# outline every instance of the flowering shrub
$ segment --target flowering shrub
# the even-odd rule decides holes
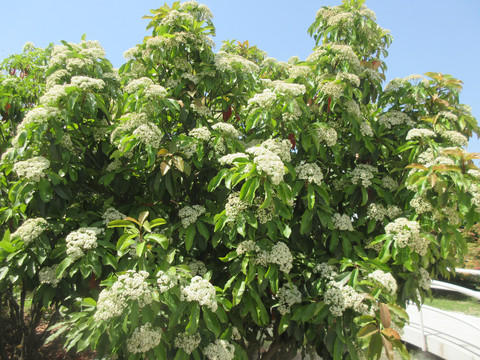
[[[281,63],[247,43],[226,42],[219,52],[212,52],[213,17],[206,6],[190,1],[152,10],[148,27],[153,32],[143,42],[125,53],[126,62],[118,71],[113,69],[99,43],[83,39],[79,44],[65,43],[53,47],[47,62],[45,92],[2,145],[1,178],[3,186],[0,211],[3,239],[0,243],[0,292],[5,290],[12,305],[18,292],[23,306],[28,291],[40,312],[52,308],[61,319],[53,336],[64,336],[66,349],[95,349],[100,357],[127,359],[291,359],[300,351],[337,359],[377,358],[384,349],[391,359],[394,347],[407,357],[398,332],[408,319],[404,309],[408,300],[420,303],[428,292],[430,276],[447,275],[466,246],[458,227],[468,229],[479,220],[480,196],[479,171],[471,160],[478,157],[461,148],[478,128],[467,106],[458,103],[461,82],[446,75],[431,73],[394,80],[383,87],[386,51],[392,37],[375,23],[375,15],[358,1],[345,1],[341,6],[320,8],[309,31],[317,45],[304,62],[297,58]]]

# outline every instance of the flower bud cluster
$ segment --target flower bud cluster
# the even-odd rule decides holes
[[[396,294],[397,288],[397,283],[395,279],[392,275],[391,273],[386,273],[381,270],[376,270],[372,273],[368,274],[368,279],[369,279],[379,284],[384,288],[392,295]]]
[[[128,305],[127,301],[129,300],[138,302],[138,304],[141,308],[153,302],[152,293],[146,280],[149,276],[148,272],[144,271],[136,272],[132,270],[128,270],[125,274],[119,276],[117,280],[110,289],[104,289],[100,294],[97,303],[97,309],[94,318],[97,321],[106,321],[116,316],[120,316]]]
[[[186,228],[190,225],[195,223],[198,218],[199,217],[205,213],[206,211],[205,207],[204,207],[200,205],[194,205],[192,206],[186,206],[179,211],[178,214],[181,219],[182,224],[184,228]]]
[[[107,225],[111,222],[117,220],[121,220],[125,218],[127,216],[114,208],[109,206],[102,216],[104,225]]]
[[[192,129],[189,133],[189,136],[196,138],[198,140],[205,141],[209,141],[211,137],[211,133],[208,129],[207,127],[203,126],[201,127]]]
[[[42,178],[46,176],[45,170],[49,168],[50,164],[49,160],[41,156],[37,156],[39,157],[34,157],[24,161],[20,161],[15,163],[13,169],[19,177],[23,177],[34,182],[38,182]]]
[[[332,220],[336,229],[344,231],[354,231],[351,218],[347,215],[337,213],[332,216]]]
[[[59,265],[59,264],[48,267],[43,267],[39,272],[39,279],[40,283],[50,284],[53,288],[56,288],[62,277],[63,278],[65,274],[65,273],[59,278],[56,277],[56,271]]]
[[[336,272],[336,268],[332,265],[327,264],[329,263],[319,263],[321,264],[317,264],[314,270],[317,274],[318,272],[320,276],[321,277],[325,279],[332,280],[339,274]]]
[[[324,142],[329,146],[333,146],[336,144],[337,140],[337,132],[332,128],[327,127],[327,128],[323,127],[319,127],[317,128],[317,132],[319,139],[319,140]]]
[[[146,324],[136,328],[133,332],[130,338],[126,340],[127,351],[134,354],[137,353],[144,353],[156,347],[160,343],[162,335],[162,329],[157,329],[152,327],[151,323],[146,323]]]
[[[208,281],[199,276],[194,276],[191,280],[190,285],[185,286],[181,290],[181,301],[194,301],[199,303],[199,305],[206,306],[215,312],[217,310],[218,306],[216,299],[216,291],[213,285]]]
[[[414,221],[410,221],[405,218],[397,218],[396,220],[388,224],[385,228],[385,232],[389,235],[393,235],[394,240],[400,248],[409,247],[413,251],[417,253],[423,257],[426,253],[428,248],[429,242],[427,238],[422,237],[420,230],[420,224]]]
[[[231,344],[225,340],[216,339],[214,343],[210,343],[209,345],[205,347],[204,351],[204,355],[210,360],[233,360],[235,351],[235,347]]]
[[[331,287],[325,292],[324,296],[324,300],[327,305],[330,305],[329,309],[333,316],[338,317],[342,316],[345,310],[350,308],[359,313],[366,315],[370,313],[368,306],[365,304],[363,304],[364,297],[353,289],[351,286],[332,281],[330,284]]]
[[[196,333],[192,335],[188,335],[187,333],[180,333],[182,334],[178,334],[174,341],[174,345],[176,348],[184,350],[187,354],[190,354],[197,348],[201,341],[201,337],[199,333]]]
[[[24,221],[20,227],[12,234],[12,237],[16,237],[18,236],[21,238],[25,245],[27,245],[40,236],[45,230],[48,224],[46,220],[42,218],[31,218]]]
[[[74,261],[84,256],[84,251],[92,249],[97,247],[97,235],[103,234],[104,230],[94,227],[82,227],[77,230],[70,233],[66,238],[66,242],[67,248],[66,252]]]
[[[360,164],[352,171],[351,176],[352,174],[352,178],[351,180],[353,184],[361,185],[366,188],[367,187],[369,187],[372,183],[371,179],[372,180],[377,172],[377,168],[374,167],[370,165],[364,164]]]
[[[319,166],[314,163],[304,163],[297,166],[296,165],[295,172],[296,172],[299,179],[307,181],[309,183],[314,183],[318,185],[321,185],[323,178],[323,174]]]
[[[296,286],[290,283],[286,283],[286,284],[282,286],[279,290],[277,294],[279,304],[278,309],[281,315],[286,315],[284,314],[290,313],[290,309],[293,305],[297,303],[301,303],[302,299],[302,295]]]

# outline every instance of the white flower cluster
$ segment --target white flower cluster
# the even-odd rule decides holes
[[[382,184],[383,188],[384,188],[393,192],[393,191],[397,190],[398,186],[398,183],[389,176],[386,176],[382,178]]]
[[[71,70],[93,64],[93,60],[101,59],[105,57],[105,52],[98,41],[83,41],[79,44],[69,43],[69,46],[63,45],[55,45],[52,50],[51,57],[49,64],[49,69],[59,65],[64,65]],[[81,57],[74,57],[78,54]]]
[[[184,350],[187,354],[190,354],[197,348],[201,341],[201,337],[200,334],[196,333],[192,335],[188,335],[187,333],[180,333],[182,334],[178,334],[174,341],[174,345],[176,348]]]
[[[113,161],[107,165],[106,170],[108,172],[112,172],[114,171],[122,168],[122,162],[120,159],[116,158]]]
[[[280,94],[291,97],[297,97],[301,95],[305,94],[306,90],[305,86],[301,84],[287,83],[283,81],[279,80],[277,80],[273,82],[274,88],[274,92],[278,94]]]
[[[354,231],[354,230],[351,219],[350,219],[349,215],[336,213],[332,216],[332,220],[336,229],[344,231]]]
[[[431,286],[431,279],[429,275],[428,271],[423,268],[420,268],[419,271],[420,279],[419,277],[418,282],[419,286],[425,290],[429,290]]]
[[[277,295],[279,304],[278,309],[281,315],[286,315],[284,314],[290,313],[290,309],[293,305],[297,303],[301,303],[302,299],[302,295],[296,286],[290,283],[287,283],[281,287],[278,291]]]
[[[305,163],[299,165],[295,167],[295,172],[296,172],[299,179],[307,181],[309,183],[314,183],[318,185],[321,185],[323,178],[323,174],[319,166],[314,163]]]
[[[210,140],[211,136],[211,132],[209,131],[207,127],[204,126],[190,130],[189,135],[190,136],[198,140],[205,141],[206,141]]]
[[[139,327],[135,328],[130,338],[126,340],[127,351],[130,353],[144,353],[158,346],[161,340],[162,334],[162,330],[160,329],[153,328],[151,324],[147,322],[146,324]]]
[[[360,131],[362,135],[362,136],[373,137],[374,135],[373,131],[370,124],[368,122],[364,121],[360,124]]]
[[[348,100],[345,104],[345,108],[347,112],[357,118],[360,118],[361,116],[361,112],[359,104],[356,101],[352,100]]]
[[[114,208],[112,207],[110,207],[106,209],[107,210],[102,214],[103,222],[106,226],[107,224],[115,220],[121,220],[125,218],[127,216]]]
[[[63,69],[59,69],[53,73],[48,76],[46,80],[46,89],[48,90],[52,88],[53,86],[58,85],[65,82],[65,79],[69,76],[69,72],[67,70]]]
[[[249,73],[256,73],[259,71],[259,67],[254,63],[250,61],[239,55],[223,52],[225,51],[219,51],[215,56],[215,64],[217,68],[221,71],[230,71],[235,72],[237,71]]]
[[[193,23],[194,17],[190,14],[184,12],[180,12],[176,10],[172,10],[161,20],[161,25],[172,26],[172,27],[176,25],[182,25],[185,23]]]
[[[70,233],[66,238],[66,243],[67,247],[66,251],[67,255],[71,256],[74,261],[84,256],[84,250],[89,250],[97,247],[97,235],[102,234],[105,230],[94,227],[82,227],[77,230]]]
[[[200,261],[201,260],[191,259],[193,260],[189,261],[187,265],[190,269],[192,276],[194,276],[198,275],[203,277],[207,272],[207,269],[204,262]]]
[[[225,165],[226,164],[231,165],[235,159],[242,158],[248,158],[248,155],[247,155],[243,153],[232,153],[234,154],[229,154],[225,155],[220,158],[219,157],[219,162],[221,165]]]
[[[337,275],[336,268],[332,265],[327,264],[329,263],[319,263],[321,264],[317,264],[314,270],[315,272],[319,273],[321,277],[329,280],[333,280],[338,274]]]
[[[274,185],[279,185],[283,181],[284,173],[285,175],[284,165],[281,159],[278,155],[262,146],[258,146],[247,149],[246,152],[254,156],[254,163],[256,164],[257,170],[264,172],[270,179]]]
[[[380,204],[373,203],[369,205],[367,212],[367,218],[374,219],[377,221],[383,221],[383,220],[387,215],[387,209],[381,204]]]
[[[368,274],[368,278],[373,281],[379,284],[384,288],[392,295],[394,295],[397,291],[397,283],[394,277],[393,277],[391,273],[385,273],[384,271],[380,270],[376,270],[372,273]]]
[[[39,279],[40,283],[50,284],[53,288],[56,288],[61,279],[62,278],[64,277],[65,273],[64,274],[63,273],[61,278],[57,278],[55,274],[59,264],[48,267],[42,268],[39,272]]]
[[[30,124],[40,124],[45,123],[51,118],[57,117],[60,113],[58,109],[54,107],[48,106],[38,107],[28,111],[21,123],[17,127],[17,136],[22,131],[28,128]]]
[[[436,133],[432,131],[427,129],[412,129],[407,133],[406,140],[410,140],[416,138],[431,138],[435,137]]]
[[[225,340],[216,339],[214,343],[210,343],[209,345],[205,347],[204,351],[204,355],[210,360],[233,360],[235,351],[235,347],[231,344]]]
[[[269,108],[272,106],[276,99],[276,94],[269,89],[265,89],[262,93],[255,94],[252,98],[248,100],[248,104],[250,105],[255,104],[259,107],[264,109]]]
[[[236,251],[238,255],[241,255],[248,252],[260,252],[260,247],[252,240],[244,240],[246,241],[242,241],[237,247]]]
[[[324,127],[319,127],[317,129],[316,128],[319,139],[319,140],[324,142],[329,146],[333,146],[336,144],[337,140],[337,133],[334,128]]]
[[[155,84],[147,87],[144,93],[147,99],[162,98],[163,98],[167,95],[167,91],[164,87],[160,85]]]
[[[197,218],[204,214],[206,211],[205,207],[204,207],[200,205],[194,205],[192,206],[186,206],[179,211],[178,214],[181,219],[182,224],[184,228],[186,228],[190,225],[195,223],[197,219]]]
[[[346,309],[351,308],[357,312],[364,314],[368,314],[368,307],[363,303],[364,297],[357,292],[350,286],[335,282],[330,283],[331,287],[325,292],[324,299],[326,304],[330,305],[329,309],[333,316],[340,317]]]
[[[169,272],[171,271],[165,272],[160,270],[156,275],[157,279],[157,283],[159,288],[160,293],[167,291],[178,284],[179,280],[176,274]]]
[[[159,128],[154,124],[150,122],[142,124],[135,129],[132,134],[141,142],[146,145],[150,145],[154,148],[159,148],[161,141],[163,137],[163,134]]]
[[[24,177],[29,180],[36,182],[40,181],[40,179],[46,176],[45,171],[50,165],[50,161],[42,156],[37,156],[39,157],[34,157],[24,161],[20,161],[14,164],[13,169],[19,177]]]
[[[280,157],[282,161],[286,162],[290,162],[291,160],[291,143],[289,140],[285,139],[281,140],[277,139],[269,139],[267,140],[262,142],[260,146],[272,152]]]
[[[467,175],[468,174],[477,179],[480,180],[480,170],[472,169],[471,169],[467,171]]]
[[[340,80],[346,82],[347,82],[351,85],[358,87],[360,84],[360,79],[357,75],[349,73],[343,72],[339,72],[336,76],[336,80]]]
[[[328,27],[329,26],[335,26],[348,27],[353,25],[354,15],[353,13],[352,13],[343,12],[328,18],[326,21]]]
[[[393,219],[398,216],[402,213],[401,209],[397,206],[393,205],[389,205],[386,207],[381,204],[371,203],[367,211],[367,217],[371,219],[375,219],[377,221],[382,221],[386,217]]]
[[[457,122],[456,121],[458,117],[458,116],[453,113],[449,111],[441,111],[437,114],[439,115],[446,119],[447,119],[453,122]]]
[[[40,236],[45,230],[48,224],[46,220],[42,218],[30,218],[23,222],[21,226],[12,234],[12,238],[18,236],[21,238],[25,245],[27,245]]]
[[[40,99],[40,104],[51,105],[55,106],[61,99],[66,97],[67,93],[66,92],[65,85],[55,85],[48,89],[48,90]]]
[[[279,265],[280,270],[285,273],[289,273],[293,265],[293,258],[292,254],[290,250],[286,244],[282,242],[278,242],[278,243],[274,245],[268,255],[268,262]]]
[[[206,306],[215,312],[217,310],[218,306],[216,299],[216,291],[213,285],[208,281],[199,276],[195,276],[191,279],[191,283],[181,289],[181,301],[194,301],[199,303],[199,305]]]
[[[361,68],[361,65],[358,57],[351,46],[343,44],[336,44],[332,45],[326,44],[321,47],[326,49],[329,48],[335,55],[335,60],[339,60],[344,61],[355,71]]]
[[[427,212],[431,212],[434,210],[433,207],[426,197],[422,196],[417,193],[412,199],[410,202],[410,206],[412,206],[417,214],[422,214]]]
[[[312,70],[307,66],[295,65],[289,68],[289,74],[291,78],[298,78],[300,77],[307,78],[311,77],[312,73]]]
[[[189,10],[189,11],[197,16],[197,21],[204,21],[213,18],[213,15],[210,10],[207,6],[203,4],[199,4],[195,1],[186,1],[180,5],[180,9],[185,10]]]
[[[101,90],[105,86],[105,82],[103,80],[99,79],[95,79],[90,77],[84,76],[73,76],[71,79],[71,85],[78,87],[84,90]]]
[[[289,109],[286,111],[282,113],[282,119],[287,122],[293,122],[299,119],[302,115],[302,111],[299,106],[297,102],[293,102],[293,112]]]
[[[239,138],[241,135],[240,131],[239,131],[231,124],[223,122],[220,122],[213,125],[212,128],[213,129],[221,133],[222,135],[233,138]]]
[[[228,218],[233,220],[245,210],[248,208],[249,204],[246,202],[242,201],[239,197],[240,193],[238,192],[232,192],[229,196],[227,202],[225,206],[226,215]]]
[[[415,122],[411,120],[409,116],[406,114],[400,111],[389,111],[378,118],[379,123],[385,127],[387,129],[391,129],[393,125],[394,126],[404,124],[408,125],[413,127],[415,124]]]
[[[457,146],[464,146],[464,147],[468,146],[468,138],[462,134],[456,131],[446,131],[440,134],[450,142]]]
[[[427,239],[422,237],[420,231],[420,224],[414,221],[410,221],[405,218],[399,218],[385,226],[385,230],[386,234],[393,235],[393,238],[401,249],[407,246],[413,251],[417,253],[422,256],[426,254],[428,247],[429,243]]]
[[[137,92],[138,90],[147,88],[152,85],[154,85],[154,81],[149,78],[145,77],[141,77],[141,78],[132,80],[126,85],[124,89],[127,93],[131,94]]]
[[[127,300],[138,301],[139,306],[143,308],[145,306],[152,303],[152,293],[146,280],[149,276],[148,272],[144,271],[136,272],[132,270],[128,270],[124,275],[119,276],[117,280],[110,289],[105,289],[101,291],[97,303],[97,309],[94,315],[94,319],[97,321],[107,321],[113,317],[120,316],[128,305]]]
[[[352,178],[351,180],[353,184],[362,185],[363,187],[367,187],[371,185],[373,181],[370,181],[374,178],[376,171],[377,173],[377,168],[374,167],[370,165],[364,164],[360,164],[352,171],[351,176],[352,174]]]
[[[326,96],[334,99],[338,99],[343,95],[344,89],[344,84],[342,84],[331,82],[326,82],[320,85],[319,86],[319,90],[325,94]]]
[[[265,224],[270,221],[273,220],[275,213],[275,204],[272,200],[268,206],[264,208],[260,208],[264,201],[264,199],[260,197],[256,197],[254,202],[258,207],[255,213],[257,219],[259,223],[264,224]],[[293,200],[291,205],[290,203],[289,206],[293,208],[294,207]]]

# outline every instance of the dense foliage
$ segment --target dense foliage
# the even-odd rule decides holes
[[[35,327],[46,310],[54,323],[61,317],[54,334],[65,336],[66,349],[95,349],[101,357],[125,359],[292,359],[299,351],[339,359],[378,358],[383,347],[390,358],[394,347],[407,356],[398,334],[406,320],[405,305],[408,299],[420,303],[428,291],[430,276],[447,275],[466,246],[459,228],[468,229],[479,220],[480,196],[479,171],[464,148],[478,127],[468,107],[459,103],[460,81],[438,73],[395,79],[383,87],[386,54],[392,37],[375,23],[375,15],[358,0],[345,0],[341,6],[320,8],[309,31],[317,44],[306,60],[277,61],[246,42],[225,42],[221,50],[214,54],[210,37],[215,31],[208,8],[191,0],[150,11],[151,36],[125,53],[127,61],[118,71],[113,69],[98,41],[61,44],[39,53],[40,63],[27,52],[18,56],[39,74],[32,83],[26,65],[21,79],[15,77],[17,66],[4,62],[6,72],[0,80],[1,104],[17,93],[18,120],[8,112],[2,112],[2,129],[17,123],[16,130],[3,131],[0,211],[3,239],[0,243],[0,290],[17,327],[23,358],[31,357],[36,346]],[[24,321],[25,298],[32,298],[31,319]],[[26,87],[31,99],[16,91]]]

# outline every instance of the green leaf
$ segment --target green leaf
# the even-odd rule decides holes
[[[147,240],[153,240],[159,244],[161,245],[164,250],[168,250],[167,249],[169,245],[169,241],[168,239],[165,235],[154,233],[150,233],[152,234],[148,234],[143,237]]]
[[[279,335],[286,331],[290,323],[291,319],[291,315],[290,313],[286,313],[288,314],[283,315],[280,321],[279,328],[278,326],[278,331]]]
[[[144,253],[145,255],[145,250],[146,242],[142,241],[143,242],[139,242],[136,246],[136,253],[138,257],[143,257]]]
[[[200,314],[200,307],[198,303],[193,301],[189,307],[190,311],[189,322],[186,327],[186,330],[185,328],[187,334],[190,335],[194,334],[197,329],[199,324]]]
[[[135,228],[135,226],[132,222],[125,220],[115,220],[108,223],[107,227],[111,228],[118,227],[122,227]]]
[[[207,328],[214,334],[216,338],[219,338],[221,331],[220,324],[216,314],[214,313],[209,309],[205,307],[202,308],[203,318],[205,321]]]
[[[220,183],[225,176],[229,170],[230,169],[222,169],[210,182],[208,185],[207,190],[210,192],[217,188]]]
[[[149,212],[147,211],[142,212],[139,216],[138,221],[141,224],[139,225],[143,225],[143,224],[148,216],[149,214]]]
[[[197,220],[196,225],[197,229],[201,235],[206,239],[204,240],[209,240],[210,236],[209,232],[207,228],[203,222],[199,220]]]
[[[301,222],[300,233],[303,235],[309,232],[311,232],[310,231],[312,227],[312,222],[313,214],[310,210],[306,210],[302,216]]]
[[[167,223],[165,219],[162,218],[158,218],[153,220],[150,222],[150,227],[152,228],[163,225]]]
[[[193,245],[194,237],[195,239],[196,229],[195,224],[190,224],[187,229],[186,231],[185,238],[185,246],[187,251],[191,249]]]
[[[72,262],[72,258],[71,257],[67,257],[60,263],[56,270],[55,275],[57,279],[61,278],[65,270],[70,266]]]

